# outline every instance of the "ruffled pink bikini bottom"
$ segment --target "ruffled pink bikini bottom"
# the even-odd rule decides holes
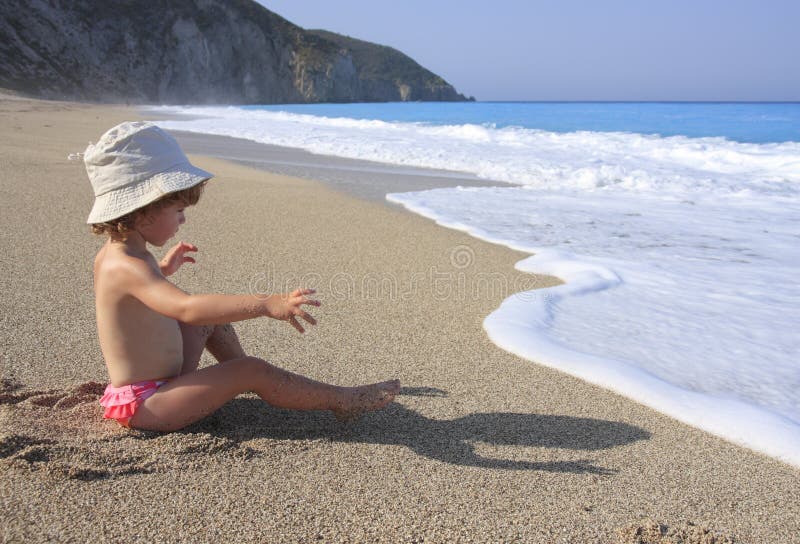
[[[169,380],[159,380],[157,381],[147,380],[119,387],[115,387],[108,383],[103,396],[100,399],[100,404],[105,407],[104,418],[114,419],[123,426],[129,428],[129,422],[143,401],[155,393],[162,385],[166,384]]]

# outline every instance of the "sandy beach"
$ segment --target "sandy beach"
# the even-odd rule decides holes
[[[212,416],[178,433],[163,434],[128,431],[102,418],[98,400],[107,378],[95,332],[91,261],[102,242],[84,223],[93,199],[82,161],[68,159],[116,123],[147,117],[131,108],[0,98],[0,296],[2,388],[0,392],[0,539],[4,542],[86,541],[235,542],[715,542],[800,543],[800,470],[685,425],[613,393],[506,353],[488,341],[481,321],[513,292],[558,284],[557,278],[524,274],[513,269],[524,255],[435,225],[354,186],[343,190],[322,182],[290,177],[212,156],[235,156],[235,140],[215,140],[224,153],[201,141],[186,148],[195,164],[216,174],[199,205],[189,210],[180,237],[200,247],[196,265],[185,266],[173,279],[188,292],[275,292],[302,286],[317,288],[324,306],[314,312],[320,324],[302,336],[286,323],[264,319],[235,325],[245,351],[296,372],[344,386],[399,377],[404,387],[395,404],[347,425],[324,413],[270,409],[254,395],[242,395]],[[201,364],[215,364],[206,353]]]

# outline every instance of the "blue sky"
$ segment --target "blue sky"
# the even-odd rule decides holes
[[[264,6],[303,28],[319,28],[394,47],[447,80],[461,92],[481,100],[663,100],[800,101],[800,0],[533,0],[527,1],[495,0],[491,2],[472,0],[406,0],[402,2],[351,0],[259,0]]]

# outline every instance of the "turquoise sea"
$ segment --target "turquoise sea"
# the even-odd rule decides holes
[[[692,137],[724,137],[737,142],[763,143],[793,141],[800,141],[800,103],[711,103],[663,102],[659,103],[615,102],[479,102],[475,103],[439,103],[317,104],[255,106],[244,106],[245,109],[288,112],[329,117],[342,117],[366,120],[374,119],[390,122],[427,123],[437,125],[460,124],[488,125],[495,128],[518,127],[563,133],[577,131],[628,132],[669,136],[681,135]]]

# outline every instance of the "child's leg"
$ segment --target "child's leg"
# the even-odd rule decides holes
[[[247,356],[242,347],[238,337],[232,324],[225,324],[215,326],[212,334],[208,337],[205,346],[212,355],[220,363],[234,359],[242,358]]]
[[[269,404],[276,407],[303,410],[332,410],[340,418],[354,417],[363,412],[378,409],[389,403],[399,391],[400,385],[398,380],[357,387],[339,387],[315,381],[279,368],[260,359],[252,357],[243,357],[175,378],[143,402],[130,421],[131,427],[149,430],[170,431],[179,429],[199,420],[215,411],[240,393],[253,391]]]
[[[208,349],[218,362],[222,362],[246,356],[240,344],[232,324],[200,326],[191,325],[179,322],[183,340],[183,349],[184,361],[181,374],[186,374],[196,371],[204,348]]]

